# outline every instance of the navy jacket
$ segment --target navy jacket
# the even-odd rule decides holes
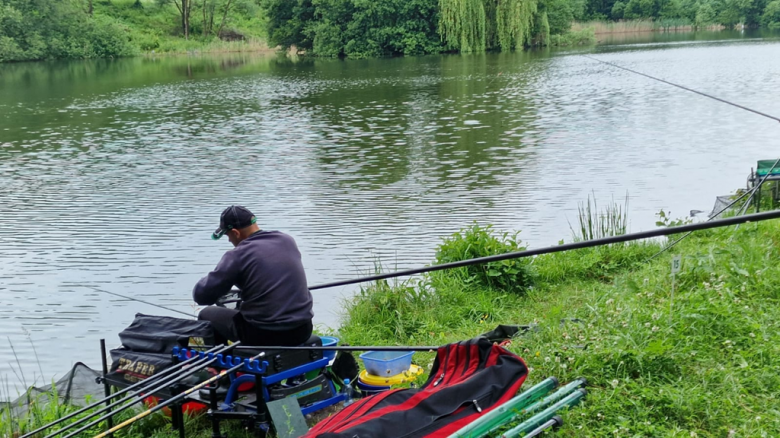
[[[242,301],[240,312],[246,321],[261,329],[274,330],[287,330],[297,327],[313,318],[313,299],[308,287],[300,253],[294,240],[291,236],[278,231],[259,231],[247,238],[232,250],[226,252],[214,270],[196,284],[193,290],[193,298],[199,305],[212,305],[221,297],[229,293],[234,285],[241,290],[240,297]]]

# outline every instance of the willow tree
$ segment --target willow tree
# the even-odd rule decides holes
[[[509,51],[516,48],[521,48],[532,43],[532,31],[537,14],[537,0],[439,0],[440,15],[439,32],[446,45],[462,52],[481,52],[492,49],[499,49],[503,51]]]

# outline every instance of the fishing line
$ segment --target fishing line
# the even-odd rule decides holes
[[[712,95],[695,90],[691,88],[680,85],[637,71],[612,63],[605,61],[586,55],[580,55],[586,58],[620,69],[634,73],[660,82],[691,92],[713,99],[718,101],[753,113],[770,119],[775,121],[780,122],[780,118],[737,104]]]
[[[85,286],[96,291],[105,293],[109,294],[129,300],[143,303],[152,306],[165,310],[185,315],[191,318],[194,316],[191,314],[166,307],[153,303],[139,299],[127,296],[90,286]]]

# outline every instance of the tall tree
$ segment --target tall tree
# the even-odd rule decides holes
[[[189,38],[190,23],[190,19],[192,4],[194,0],[158,0],[159,4],[164,4],[170,2],[174,4],[179,12],[182,31],[186,40]]]
[[[487,50],[498,49],[505,51],[521,48],[532,43],[535,19],[547,21],[547,13],[537,14],[538,6],[537,0],[439,0],[440,17],[439,32],[448,47],[464,52],[483,52]],[[540,27],[549,30],[549,25]]]

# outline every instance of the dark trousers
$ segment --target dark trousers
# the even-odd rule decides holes
[[[223,344],[229,341],[241,341],[243,345],[258,346],[296,346],[305,343],[312,334],[313,326],[310,320],[295,328],[287,330],[270,330],[258,328],[246,321],[238,310],[214,306],[210,306],[203,309],[198,315],[198,319],[208,321],[212,324],[215,332],[215,344]]]

